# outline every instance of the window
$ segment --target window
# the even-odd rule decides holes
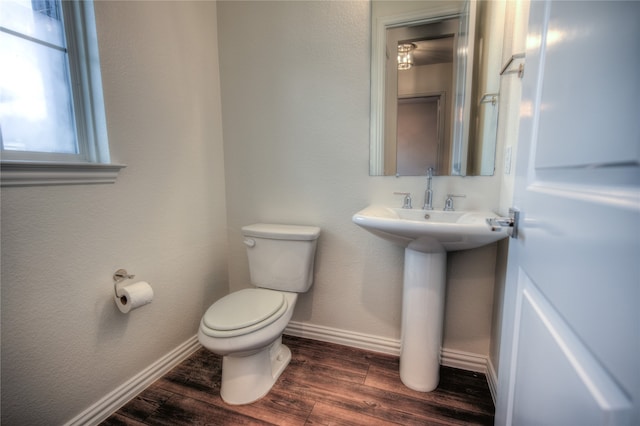
[[[92,2],[49,0],[0,0],[0,124],[0,143],[2,151],[2,186],[27,185],[113,182],[121,166],[110,164],[93,6]]]

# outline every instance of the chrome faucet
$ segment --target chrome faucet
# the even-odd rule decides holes
[[[433,210],[433,192],[432,187],[433,169],[431,166],[427,171],[427,188],[425,192],[425,195],[423,209],[426,210]]]

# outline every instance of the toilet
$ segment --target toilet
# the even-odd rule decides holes
[[[282,334],[292,316],[298,294],[306,292],[312,286],[315,252],[320,228],[313,226],[254,224],[243,227],[242,231],[247,251],[251,284],[256,287],[236,291],[218,300],[205,312],[199,327],[198,339],[205,348],[223,357],[222,367],[221,396],[226,403],[234,405],[249,404],[266,395],[290,361],[291,355],[289,348],[282,344]]]

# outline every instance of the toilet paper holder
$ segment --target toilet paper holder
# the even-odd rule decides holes
[[[130,274],[124,269],[119,269],[113,274],[114,286],[114,290],[116,297],[120,297],[118,285],[119,284],[124,281],[128,279],[132,279],[136,276],[132,274]]]

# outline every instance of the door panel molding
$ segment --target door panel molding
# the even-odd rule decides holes
[[[518,309],[520,316],[517,320],[518,335],[527,335],[528,339],[518,339],[515,350],[515,385],[513,390],[514,424],[625,424],[629,422],[633,405],[629,397],[603,366],[591,353],[533,282],[525,271],[521,269],[519,286],[522,290]],[[540,400],[548,409],[540,411]],[[533,395],[537,398],[538,403],[532,405]]]

